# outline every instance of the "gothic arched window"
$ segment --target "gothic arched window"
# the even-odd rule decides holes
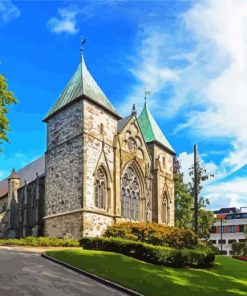
[[[101,166],[97,171],[96,175],[95,188],[95,206],[101,209],[106,209],[107,191],[107,179],[106,174],[103,168]]]
[[[164,192],[162,200],[161,211],[161,217],[162,223],[169,224],[170,220],[170,213],[169,202],[168,197],[166,192]]]
[[[128,219],[139,220],[140,218],[140,191],[141,193],[140,183],[139,179],[133,167],[134,166],[129,166],[125,172],[122,178],[121,195],[121,216]]]

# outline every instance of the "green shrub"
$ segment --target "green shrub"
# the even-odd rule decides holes
[[[232,255],[239,256],[247,256],[247,243],[245,242],[241,243],[233,243],[232,246]]]
[[[52,238],[46,237],[25,237],[27,238],[15,239],[0,239],[0,245],[11,246],[9,245],[22,246],[46,246],[59,247],[57,246],[64,247],[79,247],[80,245],[78,241],[77,240],[67,239]]]
[[[118,223],[114,225],[108,227],[104,235],[106,237],[110,237],[121,238],[129,240],[139,241],[155,245],[172,247],[173,248],[195,248],[195,235],[193,231],[186,229],[181,229],[174,227],[167,226],[159,224],[151,223],[138,223],[124,222],[122,223]]]
[[[86,249],[92,250],[96,250],[109,251],[123,254],[141,260],[151,263],[160,265],[164,265],[176,267],[192,266],[197,267],[205,267],[210,265],[214,260],[215,256],[213,252],[209,249],[200,250],[184,249],[175,249],[168,247],[157,246],[141,242],[132,241],[119,238],[106,238],[98,237],[96,238],[82,238],[80,241],[82,247]]]

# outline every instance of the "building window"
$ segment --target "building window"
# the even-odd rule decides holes
[[[167,158],[163,157],[163,167],[165,170],[166,166],[166,159]]]
[[[234,239],[230,239],[229,241],[228,239],[228,244],[231,244],[236,242],[236,240]]]
[[[243,243],[246,242],[246,239],[239,239],[239,243]]]
[[[106,174],[102,166],[97,171],[95,185],[95,206],[98,208],[102,209],[106,209],[106,205],[107,187],[107,179]]]
[[[221,240],[223,241],[219,240],[219,244],[222,244],[220,243],[225,244],[226,244],[226,240]]]
[[[102,122],[100,125],[100,134],[103,135],[104,133],[104,124]]]
[[[244,225],[239,225],[239,232],[244,232],[245,231],[244,227],[245,229]]]
[[[221,233],[221,229],[222,231],[222,233],[226,233],[227,231],[227,226],[222,226],[224,227],[219,227]]]
[[[217,243],[216,240],[211,240],[209,241],[213,244],[216,244]]]
[[[139,220],[140,220],[140,192],[141,194],[140,187],[140,182],[135,170],[131,164],[127,169],[122,178],[121,197],[121,216],[128,219]]]
[[[169,202],[168,197],[166,192],[164,192],[162,200],[161,211],[161,217],[162,223],[169,224],[170,220],[170,213]]]
[[[235,225],[230,225],[228,229],[229,229],[229,233],[235,233],[236,232],[236,228]]]

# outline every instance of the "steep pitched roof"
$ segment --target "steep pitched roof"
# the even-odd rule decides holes
[[[29,183],[36,179],[36,174],[37,172],[39,176],[43,175],[45,172],[45,156],[43,156],[39,158],[30,163],[18,171],[16,172],[18,173],[15,172],[20,180],[20,186],[21,188],[24,184],[25,180]],[[8,177],[0,182],[0,197],[3,196],[8,193]]]
[[[120,118],[119,114],[117,112],[96,82],[89,72],[85,64],[84,58],[82,54],[80,63],[76,71],[68,83],[64,90],[46,116],[44,120],[45,121],[52,115],[68,104],[72,102],[80,96],[84,95],[96,103],[100,105],[115,115]]]
[[[132,117],[134,115],[130,115],[126,117],[121,119],[121,120],[118,121],[117,125],[117,129],[118,133],[121,133],[129,121]]]
[[[157,142],[158,143],[162,146],[170,151],[170,152],[175,153],[174,149],[172,147],[164,135],[151,113],[146,103],[146,101],[143,109],[139,117],[138,118],[138,122],[142,131],[144,138],[147,143],[153,142]]]

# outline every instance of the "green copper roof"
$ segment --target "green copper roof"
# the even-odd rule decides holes
[[[171,146],[156,122],[147,106],[146,101],[143,109],[139,117],[138,118],[138,122],[139,124],[145,140],[147,143],[155,141],[159,143],[166,148],[175,153],[174,149]]]
[[[50,110],[46,116],[45,120],[56,112],[82,95],[89,97],[93,101],[104,107],[111,112],[119,117],[119,115],[96,82],[88,71],[84,61],[83,55],[81,61],[76,71],[72,77],[64,90],[54,105]]]

